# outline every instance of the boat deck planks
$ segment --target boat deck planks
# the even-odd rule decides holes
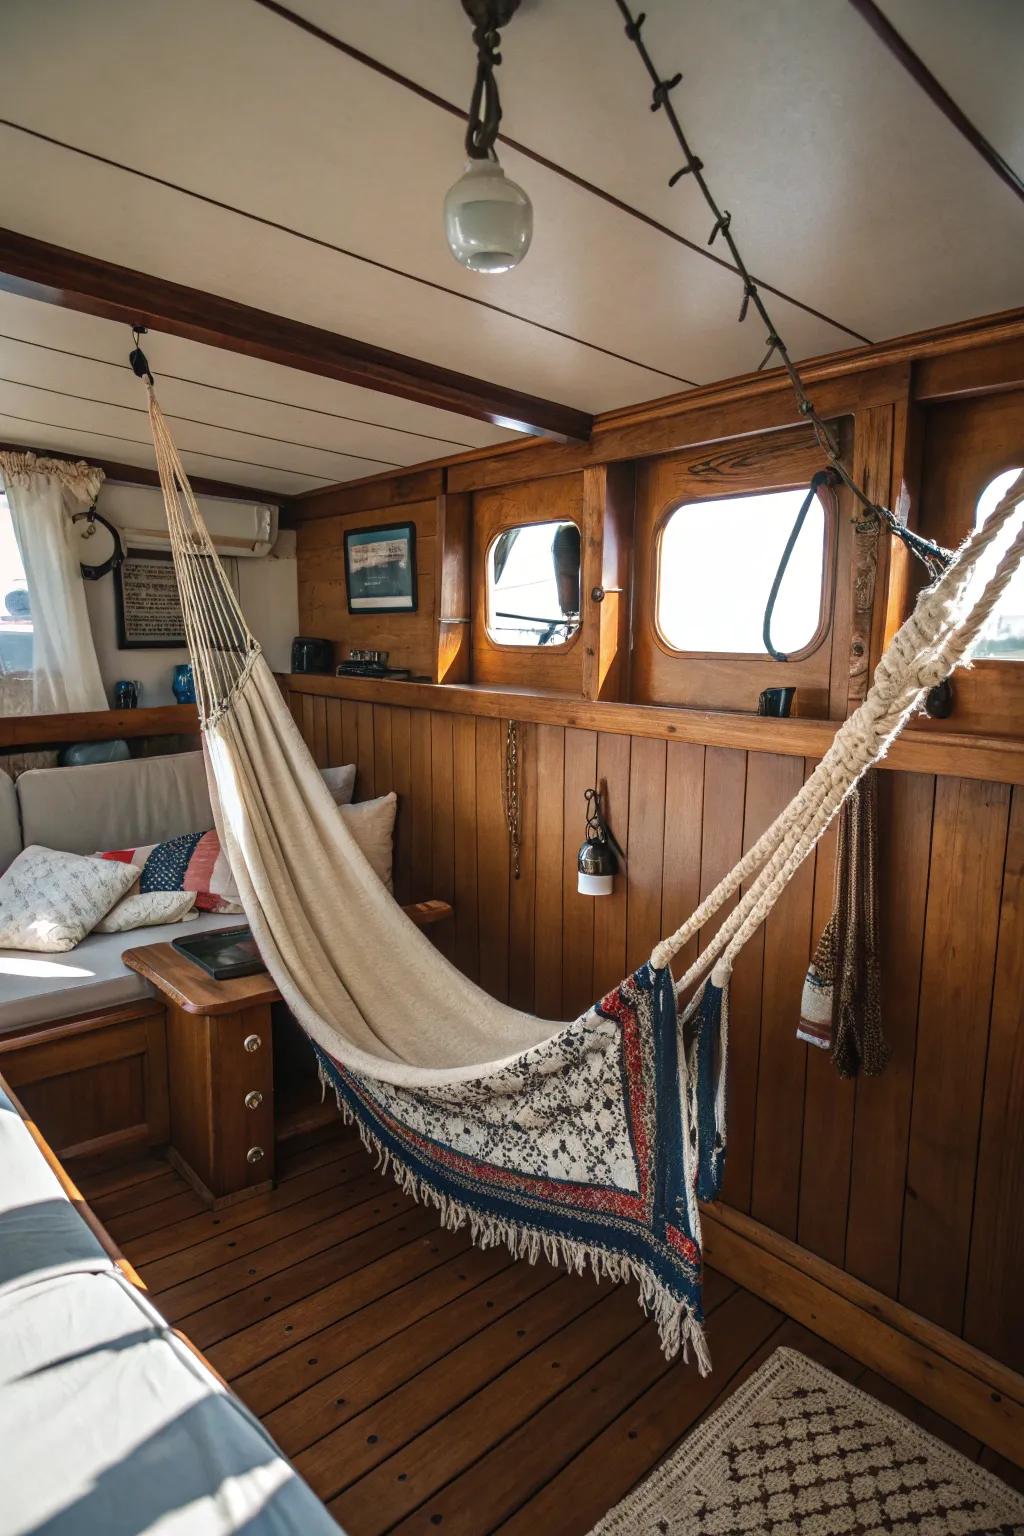
[[[277,1188],[219,1211],[193,1212],[186,1182],[152,1153],[112,1170],[76,1172],[82,1191],[140,1271],[158,1306],[198,1345],[275,1437],[351,1536],[448,1532],[450,1536],[529,1536],[541,1529],[582,1536],[780,1345],[801,1349],[1019,1487],[1024,1476],[985,1447],[799,1324],[714,1271],[707,1276],[708,1332],[716,1369],[702,1381],[693,1365],[667,1364],[630,1291],[470,1246],[466,1233],[450,1233],[377,1172],[351,1130],[281,1153]]]

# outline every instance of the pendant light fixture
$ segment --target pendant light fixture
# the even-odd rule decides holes
[[[611,894],[619,859],[625,858],[604,817],[600,791],[592,788],[585,791],[587,807],[586,838],[579,850],[577,862],[578,877],[577,888],[582,895],[599,896]]]
[[[501,119],[501,107],[494,70],[501,62],[499,29],[506,26],[518,7],[520,0],[462,0],[463,7],[473,22],[473,38],[477,48],[477,73],[469,110],[465,144],[468,159],[464,173],[447,192],[444,205],[445,233],[454,258],[471,270],[483,273],[503,273],[518,265],[528,250],[532,235],[533,214],[529,198],[520,186],[506,177],[494,149]]]

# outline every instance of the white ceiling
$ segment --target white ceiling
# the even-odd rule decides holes
[[[612,408],[748,370],[764,353],[763,327],[735,324],[740,294],[736,274],[509,148],[501,159],[535,202],[535,245],[518,271],[490,280],[461,270],[446,251],[439,217],[444,192],[463,166],[459,120],[249,0],[4,0],[4,117],[61,145],[0,125],[2,222],[22,232],[590,411]],[[893,59],[846,0],[648,0],[647,42],[665,73],[685,72],[675,102],[755,274],[790,297],[768,299],[775,321],[797,358],[1024,303],[1020,253],[1024,209]],[[153,336],[147,351],[192,471],[290,493],[512,436],[476,421],[169,337]],[[649,112],[647,82],[612,0],[526,0],[504,35],[501,80],[506,134],[703,246],[710,219],[692,184],[665,185],[680,161],[664,121]],[[0,295],[0,438],[146,463],[138,386],[120,365],[127,349],[123,327]],[[1024,50],[1024,5],[1017,0],[882,0],[887,15],[1011,164],[1024,165],[1024,96],[1016,77]],[[468,100],[474,64],[469,25],[458,0],[290,0],[302,16],[460,106]]]
[[[154,334],[144,340],[152,366],[159,374],[159,396],[189,473],[290,495],[518,436],[466,417],[171,336]],[[132,339],[123,325],[0,292],[0,441],[149,466],[154,465],[143,389],[126,364]]]

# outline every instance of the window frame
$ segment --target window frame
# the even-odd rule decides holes
[[[664,634],[659,623],[661,567],[664,534],[670,519],[685,508],[802,490],[806,493],[807,485],[795,480],[790,483],[698,497],[686,496],[665,506],[655,519],[651,532],[649,591],[651,597],[649,623],[656,644],[667,657],[679,660],[708,660],[730,662],[769,661],[773,659],[764,651],[732,651],[680,649],[672,645]],[[827,487],[817,493],[823,513],[822,568],[818,620],[811,638],[804,646],[787,654],[788,662],[797,662],[809,658],[824,644],[830,633],[834,614],[836,558],[838,541],[838,497]]]
[[[820,643],[802,658],[780,663],[765,653],[678,652],[667,646],[657,630],[654,588],[656,535],[664,515],[685,502],[708,502],[772,491],[806,489],[814,473],[828,466],[811,430],[802,424],[694,444],[638,461],[633,548],[633,588],[629,696],[632,702],[708,711],[753,712],[762,689],[783,686],[797,688],[794,713],[810,718],[844,719],[859,687],[860,671],[867,672],[867,639],[856,632],[857,598],[845,573],[853,571],[858,554],[853,499],[842,486],[828,494],[837,509],[830,520],[826,571],[830,585],[825,607],[827,621]],[[844,455],[854,455],[856,423],[849,413],[831,418]]]
[[[1024,461],[1024,388],[1018,387],[929,403],[924,412],[922,427],[922,464],[917,501],[919,516],[916,526],[926,535],[954,549],[974,526],[978,500],[993,478]],[[915,716],[910,728],[922,732],[953,731],[964,736],[1014,739],[1021,734],[1017,724],[1024,710],[1024,664],[1002,657],[980,657],[967,669],[958,669],[953,679],[954,711],[947,719],[932,719],[923,713]],[[924,579],[914,563],[910,569],[901,618],[911,609]]]
[[[566,654],[574,649],[579,641],[584,625],[583,565],[584,561],[584,530],[578,518],[563,515],[554,517],[546,516],[540,519],[520,518],[513,521],[504,521],[493,530],[484,551],[483,590],[483,627],[489,643],[499,651],[552,656]],[[576,629],[569,638],[558,643],[541,646],[499,639],[491,625],[490,562],[494,547],[503,534],[514,529],[546,526],[551,524],[570,525],[576,528],[580,536],[580,608]]]

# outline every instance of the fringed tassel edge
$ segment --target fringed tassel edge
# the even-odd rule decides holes
[[[703,1327],[687,1304],[674,1297],[642,1263],[623,1255],[485,1215],[436,1189],[431,1183],[418,1175],[377,1137],[346,1100],[318,1054],[317,1065],[323,1094],[333,1088],[338,1108],[347,1124],[356,1124],[362,1142],[373,1157],[378,1170],[393,1177],[403,1192],[422,1204],[435,1207],[446,1230],[455,1231],[468,1224],[473,1244],[484,1249],[503,1244],[517,1260],[523,1259],[534,1265],[541,1256],[553,1265],[563,1264],[570,1272],[583,1275],[589,1267],[596,1279],[609,1278],[614,1284],[633,1280],[638,1284],[640,1306],[656,1321],[663,1354],[671,1361],[681,1350],[686,1364],[692,1347],[700,1375],[707,1376],[712,1367]]]

